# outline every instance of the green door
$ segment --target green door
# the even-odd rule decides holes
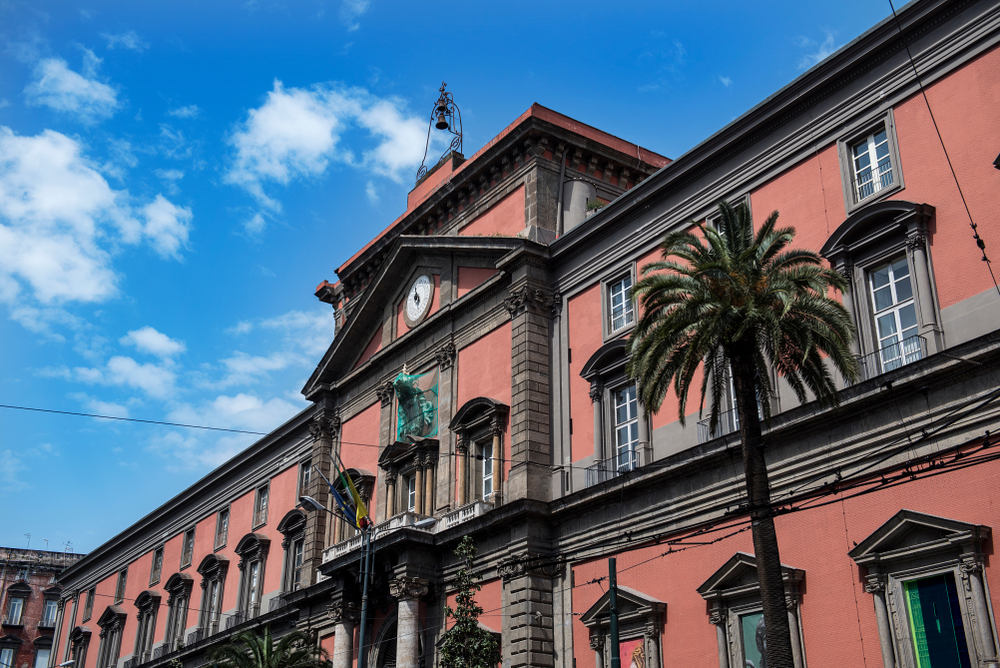
[[[953,573],[949,573],[928,578],[906,582],[905,589],[909,622],[918,668],[971,668],[964,626],[960,610],[958,593]]]

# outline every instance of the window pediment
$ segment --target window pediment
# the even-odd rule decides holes
[[[236,554],[240,555],[244,560],[257,554],[267,554],[271,540],[263,534],[257,533],[251,533],[244,536],[239,542],[235,549]]]
[[[16,646],[21,645],[23,641],[21,638],[11,635],[7,635],[0,637],[0,646],[7,646],[5,647]]]
[[[183,593],[189,594],[193,585],[193,577],[186,573],[176,573],[168,579],[164,589],[173,596]]]
[[[30,586],[22,581],[11,584],[7,589],[8,594],[12,596],[23,597],[29,596],[32,592],[32,590]]]
[[[206,556],[197,568],[197,572],[203,576],[208,575],[213,575],[219,571],[224,575],[229,566],[229,560],[226,556],[212,554]]]
[[[920,232],[926,233],[927,222],[933,217],[935,209],[932,205],[899,200],[889,200],[876,203],[862,208],[846,218],[830,236],[820,251],[821,255],[836,265],[849,261],[850,255],[856,249],[876,244],[884,238],[903,236]]]
[[[145,590],[135,599],[135,607],[141,610],[145,608],[151,608],[159,605],[161,598],[160,593],[154,590]]]
[[[644,624],[648,621],[659,620],[666,611],[667,603],[630,588],[618,585],[617,590],[617,604],[619,621],[623,626],[634,622]],[[581,620],[588,628],[598,630],[608,627],[610,623],[610,592],[606,592],[582,615]]]
[[[509,406],[493,399],[486,397],[477,397],[466,402],[456,413],[449,425],[450,430],[456,433],[465,433],[483,427],[489,426],[494,419],[503,420],[509,412]]]
[[[277,526],[277,530],[284,535],[289,535],[305,528],[306,518],[305,514],[299,508],[294,508],[286,513]]]
[[[109,605],[101,616],[97,622],[98,626],[104,628],[117,623],[123,623],[126,616],[125,612],[119,605]]]
[[[92,632],[88,626],[76,626],[69,635],[69,639],[71,643],[76,643],[85,640],[91,636]]]
[[[601,346],[588,360],[581,369],[580,375],[586,380],[590,381],[617,373],[623,373],[627,360],[627,341],[623,339],[616,339]]]
[[[754,555],[738,552],[697,589],[704,599],[709,600],[731,599],[741,597],[759,595],[759,585],[756,559]],[[790,588],[794,588],[804,579],[805,571],[782,564],[782,578],[787,592]]]
[[[903,509],[896,514],[847,554],[859,565],[882,563],[949,551],[978,552],[982,543],[990,534],[990,528]]]
[[[51,599],[58,599],[63,591],[62,587],[58,585],[54,585],[43,590],[43,597],[48,600]]]
[[[378,464],[384,471],[393,468],[400,470],[406,468],[414,464],[417,457],[428,453],[435,457],[439,450],[439,441],[435,439],[423,439],[412,443],[403,441],[397,441],[386,447],[379,459]]]

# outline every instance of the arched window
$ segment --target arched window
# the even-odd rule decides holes
[[[463,505],[475,501],[491,502],[498,506],[502,498],[503,482],[503,463],[505,456],[503,439],[510,407],[489,397],[477,397],[466,402],[454,415],[449,428],[457,437],[459,494],[458,504]]]
[[[282,544],[284,559],[282,575],[282,594],[287,594],[309,584],[303,581],[303,574],[306,516],[302,511],[296,508],[288,511],[276,528],[285,536]],[[283,601],[283,597],[276,597],[271,604],[272,610]]]
[[[143,591],[137,598],[135,604],[138,611],[138,618],[137,631],[133,654],[135,665],[148,661],[151,657],[156,625],[156,619],[161,597],[159,593],[151,590]]]
[[[195,642],[205,637],[215,634],[219,629],[225,582],[229,566],[229,561],[227,557],[214,555],[205,556],[197,570],[202,577],[202,598],[201,602],[198,628],[196,632]]]
[[[165,652],[171,652],[177,649],[182,644],[184,632],[186,628],[190,597],[193,585],[193,578],[185,573],[176,573],[168,579],[165,588],[168,594],[168,613],[164,644]]]
[[[126,612],[116,604],[106,607],[97,623],[100,628],[100,640],[96,668],[115,668],[117,664],[120,653],[122,634],[126,618]]]
[[[263,593],[265,570],[270,541],[264,534],[251,533],[244,536],[237,546],[235,552],[241,557],[238,566],[240,573],[240,583],[238,597],[238,609],[237,614],[227,620],[227,629],[259,615]]]

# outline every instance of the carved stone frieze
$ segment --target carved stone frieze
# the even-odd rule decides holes
[[[559,573],[560,565],[552,562],[553,557],[529,553],[516,555],[500,563],[498,567],[498,572],[504,582],[532,574],[548,577],[554,577]]]
[[[525,286],[512,289],[510,293],[510,297],[503,300],[503,303],[512,318],[524,312],[529,309],[544,310],[550,308],[552,303],[552,298],[542,290]]]
[[[562,311],[563,306],[562,297],[561,293],[555,292],[552,297],[552,301],[550,309],[550,313],[552,317],[556,317],[560,315]]]
[[[326,410],[320,410],[314,417],[309,427],[310,433],[314,439],[334,439],[339,432],[341,425],[341,421],[339,415]]]
[[[391,402],[395,395],[394,387],[391,381],[386,381],[375,389],[382,406],[387,405]]]
[[[360,618],[360,612],[357,604],[352,602],[338,602],[327,605],[327,616],[336,624],[345,622],[352,623],[358,622]]]
[[[439,349],[435,354],[435,358],[441,369],[446,369],[452,367],[456,353],[456,347],[452,341],[449,341]]]
[[[398,600],[415,599],[425,596],[429,590],[428,581],[420,578],[404,577],[398,577],[389,581],[390,595]]]

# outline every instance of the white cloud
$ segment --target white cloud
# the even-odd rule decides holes
[[[799,69],[807,69],[819,63],[841,47],[835,45],[835,33],[830,30],[824,31],[826,36],[822,43],[817,43],[816,41],[806,37],[800,37],[799,42],[800,48],[816,49],[812,53],[808,53],[802,57],[798,65]]]
[[[732,83],[732,82],[731,78],[723,76],[719,76],[718,78],[719,82],[723,84],[726,87],[730,87]]]
[[[372,181],[368,181],[366,184],[365,193],[366,197],[373,206],[378,204],[380,200],[378,192],[376,187]]]
[[[136,217],[128,191],[112,189],[104,178],[83,155],[80,144],[65,135],[49,130],[35,136],[18,136],[8,128],[0,126],[0,300],[25,307],[21,291],[25,285],[31,288],[31,296],[46,306],[65,301],[98,302],[116,295],[118,277],[112,266],[112,257],[121,244],[136,244],[146,238],[160,255],[176,257],[178,249],[186,244],[192,215],[190,209],[176,206],[161,196],[140,210],[145,224]]]
[[[241,335],[246,334],[253,330],[253,325],[249,322],[245,321],[241,321],[234,326],[225,330],[227,334],[236,335]]]
[[[57,111],[77,115],[84,123],[89,123],[112,116],[121,105],[114,88],[93,78],[100,59],[85,49],[84,67],[87,77],[70,70],[66,62],[59,58],[49,58],[41,60],[35,67],[34,79],[24,90],[29,104],[37,106],[45,105]]]
[[[340,11],[340,18],[349,31],[355,31],[359,29],[360,25],[357,20],[362,15],[369,9],[370,4],[370,0],[342,0]]]
[[[261,327],[278,331],[282,333],[287,343],[300,348],[308,355],[313,356],[321,354],[326,351],[332,340],[334,332],[334,321],[332,311],[328,309],[322,309],[313,312],[291,311],[280,316],[265,320],[261,323]]]
[[[142,351],[164,358],[173,356],[185,351],[186,347],[184,343],[173,339],[150,326],[146,326],[136,330],[129,331],[127,335],[120,339],[120,344],[133,346]]]
[[[20,458],[15,455],[10,449],[0,451],[0,495],[4,495],[11,492],[20,492],[32,486],[21,478],[20,474],[28,470]]]
[[[178,252],[181,247],[186,247],[193,215],[190,208],[176,206],[162,196],[158,194],[153,202],[145,206],[142,210],[147,222],[143,229],[144,234],[151,242],[153,247],[161,257],[179,258]]]
[[[285,186],[293,179],[315,177],[325,172],[331,160],[366,169],[402,182],[402,171],[417,166],[423,153],[425,137],[422,121],[405,113],[403,102],[396,98],[380,99],[361,89],[342,89],[319,85],[310,89],[286,88],[276,79],[273,90],[269,92],[263,105],[249,111],[246,121],[238,125],[228,141],[236,152],[225,178],[227,182],[244,188],[272,211],[281,211],[281,204],[265,192],[264,184],[271,181]],[[344,134],[351,126],[367,131],[367,140],[375,145],[362,148],[363,160],[357,161],[354,150],[342,144]]]
[[[266,221],[262,214],[258,212],[249,220],[244,225],[244,229],[247,234],[252,237],[259,237],[266,227]]]
[[[140,364],[130,357],[114,356],[109,360],[104,368],[90,367],[75,367],[71,372],[65,369],[49,369],[43,373],[48,376],[71,378],[86,383],[137,389],[156,399],[167,399],[174,394],[176,376],[172,370],[150,363]]]
[[[304,364],[305,360],[294,354],[286,352],[276,352],[266,356],[260,356],[250,355],[241,351],[237,351],[230,357],[220,361],[226,370],[226,376],[212,386],[219,387],[228,387],[236,385],[246,385],[254,382],[274,371],[280,371],[296,364]]]
[[[169,181],[174,181],[182,179],[184,176],[184,172],[177,169],[171,169],[167,170],[161,169],[154,170],[155,175],[161,179]]]
[[[195,105],[187,105],[184,106],[168,110],[167,114],[174,117],[185,119],[197,117],[200,113],[200,109]]]
[[[193,153],[193,148],[187,140],[182,132],[166,124],[160,124],[160,151],[166,156],[175,159],[186,159],[192,157]]]
[[[117,417],[130,417],[127,407],[117,403],[103,401],[93,398],[85,398],[84,404],[87,411],[94,414]]]
[[[101,37],[103,37],[107,43],[107,48],[110,50],[118,46],[134,51],[141,52],[149,48],[150,44],[145,41],[133,30],[129,30],[123,33],[115,34],[101,33]]]

